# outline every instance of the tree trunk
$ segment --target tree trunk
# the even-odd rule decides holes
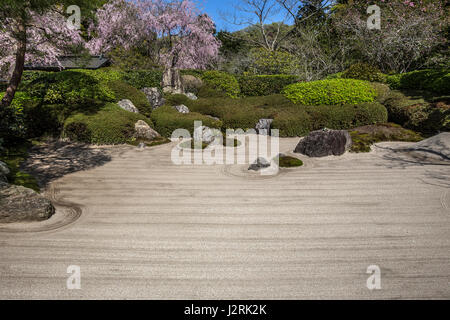
[[[26,44],[27,40],[26,35],[26,27],[23,22],[19,22],[18,27],[18,35],[17,41],[18,41],[15,61],[15,65],[13,73],[4,96],[0,103],[0,107],[3,108],[8,107],[11,103],[15,95],[17,89],[20,83],[24,68],[26,49]]]

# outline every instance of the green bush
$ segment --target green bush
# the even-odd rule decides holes
[[[144,120],[152,126],[151,121],[142,115],[126,111],[122,109],[114,103],[108,103],[95,113],[88,113],[78,112],[73,114],[66,119],[64,126],[63,137],[68,137],[76,141],[81,141],[96,144],[116,144],[125,143],[131,138],[134,133],[134,125],[139,120]]]
[[[118,80],[114,81],[108,82],[108,87],[113,91],[115,98],[116,102],[117,102],[123,99],[127,99],[131,100],[140,113],[147,117],[149,117],[151,113],[152,109],[145,94],[134,87],[130,85],[125,82]]]
[[[3,143],[9,143],[20,138],[25,138],[27,134],[28,129],[26,119],[26,108],[29,104],[33,106],[38,104],[37,99],[30,97],[27,93],[21,92],[16,92],[13,100],[10,106],[0,109],[0,137]],[[2,99],[5,93],[0,91],[0,100]]]
[[[139,70],[135,71],[128,71],[123,74],[122,80],[126,82],[130,85],[138,89],[141,89],[145,87],[154,87],[161,88],[161,84],[163,72],[160,70]]]
[[[134,46],[128,49],[118,46],[108,52],[107,55],[110,60],[112,65],[116,68],[123,70],[146,70],[156,68],[158,67],[148,55],[143,54],[139,48],[134,47]]]
[[[30,74],[21,88],[31,96],[41,99],[45,104],[58,104],[81,105],[96,103],[100,101],[114,101],[114,95],[107,85],[107,81],[116,80],[120,78],[119,74],[111,72],[97,72],[90,70],[70,70],[66,71],[38,73],[32,76]]]
[[[393,92],[386,101],[385,104],[389,114],[389,121],[391,121],[413,130],[428,134],[432,134],[441,131],[450,131],[450,106],[446,103],[439,102],[429,103],[421,99],[412,99],[399,92]]]
[[[196,112],[192,112],[185,114],[180,113],[174,109],[170,106],[163,106],[156,109],[152,112],[151,118],[155,126],[156,131],[158,131],[162,136],[169,137],[171,136],[173,131],[180,128],[188,130],[192,135],[194,128],[194,121],[202,121],[203,126],[204,125],[212,128],[216,128],[220,129],[222,125],[222,122],[213,119],[209,117]]]
[[[322,105],[355,104],[365,102],[372,102],[376,96],[375,90],[371,87],[369,83],[365,81],[352,79],[332,79],[330,80],[322,80],[310,82],[295,83],[287,86],[283,91],[284,95],[294,103],[308,105]]]
[[[326,77],[325,79],[329,80],[330,79],[338,79],[343,78],[343,72],[339,72],[337,73],[331,74]]]
[[[381,83],[374,82],[370,84],[373,89],[375,90],[376,94],[376,100],[381,103],[383,104],[385,101],[389,96],[391,91],[388,85]]]
[[[391,89],[399,89],[401,85],[400,84],[401,74],[396,74],[392,75],[388,75],[386,79],[387,86],[388,84]]]
[[[312,127],[311,118],[305,109],[294,110],[281,112],[276,115],[272,124],[272,129],[278,129],[280,137],[287,137],[302,136],[306,135],[310,132]]]
[[[425,70],[418,70],[402,74],[391,75],[387,77],[387,82],[392,89],[403,89],[426,90],[432,92],[446,94],[450,92],[450,70],[435,70],[427,69]]]
[[[248,76],[242,76],[238,78],[240,89],[242,94],[246,96],[262,96],[281,93],[282,89],[289,84],[296,83],[298,80],[297,76],[289,75],[252,75]]]
[[[236,98],[240,93],[239,83],[236,78],[232,75],[224,72],[216,71],[207,71],[203,73],[202,78],[203,82],[211,88],[220,92],[224,93],[228,96],[232,98]]]
[[[274,51],[270,51],[264,48],[254,48],[249,51],[250,64],[249,69],[253,74],[297,74],[300,67],[298,59],[296,56],[288,52],[279,50]]]
[[[309,114],[311,123],[311,130],[316,130],[324,128],[324,127],[332,129],[347,129],[359,126],[379,123],[386,122],[388,118],[388,114],[386,108],[378,102],[371,102],[369,103],[362,103],[355,105],[335,105],[307,106],[305,111]]]
[[[197,98],[223,98],[227,97],[227,94],[214,88],[214,87],[208,84],[205,84],[199,88],[197,96],[199,97]]]
[[[357,126],[377,123],[387,121],[387,112],[383,105],[377,102],[367,103],[362,103],[357,105],[311,106],[298,105],[294,104],[282,95],[273,95],[269,96],[238,98],[240,99],[220,98],[200,99],[189,102],[188,107],[193,111],[207,115],[218,117],[222,120],[223,124],[222,129],[230,128],[235,129],[239,128],[245,130],[250,128],[254,128],[259,119],[264,118],[269,118],[273,119],[272,128],[280,130],[280,136],[301,136],[306,134],[313,129],[320,129],[324,127],[336,129],[348,129]]]
[[[386,77],[378,68],[365,63],[357,63],[352,65],[346,70],[342,74],[342,78],[347,78],[363,80],[373,82],[386,82]]]
[[[165,94],[165,96],[166,104],[170,106],[175,106],[180,105],[182,104],[187,106],[191,100],[185,95],[183,94]]]
[[[191,75],[198,78],[202,78],[203,74],[207,71],[202,70],[192,69],[182,69],[184,70],[180,70],[180,75]]]

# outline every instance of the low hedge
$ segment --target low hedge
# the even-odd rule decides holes
[[[341,105],[335,105],[307,106],[305,110],[309,114],[311,123],[311,130],[317,130],[325,127],[332,129],[347,129],[359,126],[386,122],[388,118],[388,114],[386,108],[381,104],[377,102],[368,102],[355,105],[351,104]]]
[[[323,80],[308,82],[297,83],[289,85],[283,90],[284,95],[293,102],[297,104],[310,105],[327,105],[350,104],[355,104],[365,102],[370,102],[374,101],[376,94],[375,90],[371,87],[369,83],[365,81],[352,79],[332,79],[328,80]]]
[[[280,137],[289,137],[302,136],[306,135],[310,132],[312,127],[311,118],[307,111],[299,108],[300,109],[294,110],[281,112],[277,114],[272,123],[272,129],[278,129]]]
[[[134,125],[138,120],[142,120],[153,126],[150,120],[141,114],[134,113],[124,110],[113,103],[108,103],[95,113],[88,113],[78,112],[71,115],[65,120],[63,133],[63,137],[66,137],[74,141],[78,141],[96,144],[118,144],[125,143],[134,135]]]
[[[241,94],[247,96],[264,96],[273,94],[277,94],[281,93],[282,89],[288,85],[298,82],[298,77],[293,75],[279,75],[256,75],[242,76],[238,78]]]
[[[203,73],[201,78],[204,83],[209,87],[220,92],[222,92],[227,96],[232,98],[236,98],[240,93],[239,83],[236,78],[232,75],[225,72],[217,71],[207,71]]]
[[[163,71],[159,70],[134,70],[128,71],[123,73],[122,80],[126,82],[130,85],[138,89],[141,89],[145,87],[154,87],[161,88],[161,84],[163,73]]]
[[[21,85],[19,89],[27,93],[31,96],[41,99],[46,104],[57,104],[84,105],[101,102],[111,102],[115,99],[114,94],[107,84],[110,81],[120,80],[121,76],[120,72],[109,69],[105,71],[83,70],[67,70],[59,72],[27,72],[25,76],[25,80]]]
[[[298,105],[294,104],[282,95],[273,95],[261,97],[249,97],[237,99],[222,98],[208,99],[201,99],[189,102],[188,107],[193,111],[207,115],[218,117],[223,121],[223,129],[231,128],[236,129],[243,129],[254,128],[259,119],[264,118],[270,118],[274,119],[272,127],[280,130],[280,136],[301,136],[307,134],[309,131],[326,127],[336,129],[347,129],[362,125],[373,124],[387,121],[387,112],[385,107],[378,102],[362,103],[356,105],[312,106]]]
[[[424,90],[437,93],[448,94],[450,91],[450,70],[437,70],[427,69],[425,70],[418,70],[402,74],[397,74],[388,76],[386,81],[392,89],[405,89]]]
[[[366,63],[356,63],[352,65],[342,73],[342,78],[346,78],[363,80],[373,82],[386,82],[386,76],[376,67],[370,65]]]
[[[115,97],[115,101],[117,102],[123,99],[127,99],[131,100],[140,113],[147,117],[149,117],[151,113],[152,109],[150,104],[145,94],[139,90],[123,81],[117,80],[116,81],[112,81],[108,83],[108,87],[113,91]]]
[[[160,133],[163,136],[167,137],[171,137],[173,131],[177,129],[182,128],[188,130],[192,136],[194,128],[194,121],[202,121],[203,126],[204,125],[212,128],[216,128],[220,129],[222,125],[222,122],[213,119],[205,115],[195,112],[191,112],[186,114],[180,113],[170,106],[163,106],[156,109],[152,112],[151,119],[155,126],[156,131]]]

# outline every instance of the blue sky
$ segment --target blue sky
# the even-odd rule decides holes
[[[243,3],[238,0],[194,0],[197,4],[199,9],[203,12],[206,12],[213,20],[216,24],[218,32],[220,30],[235,31],[241,29],[246,26],[237,26],[229,23],[222,18],[221,11],[224,12],[233,13],[235,10],[233,6],[235,4]],[[282,20],[282,16],[278,16],[280,17],[275,18],[276,21]]]

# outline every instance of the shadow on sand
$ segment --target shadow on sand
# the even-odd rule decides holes
[[[107,148],[92,146],[87,144],[67,142],[53,140],[32,148],[29,153],[29,157],[21,164],[21,169],[36,177],[41,188],[47,187],[50,182],[67,174],[83,170],[94,168],[103,165],[111,160],[111,149]]]

